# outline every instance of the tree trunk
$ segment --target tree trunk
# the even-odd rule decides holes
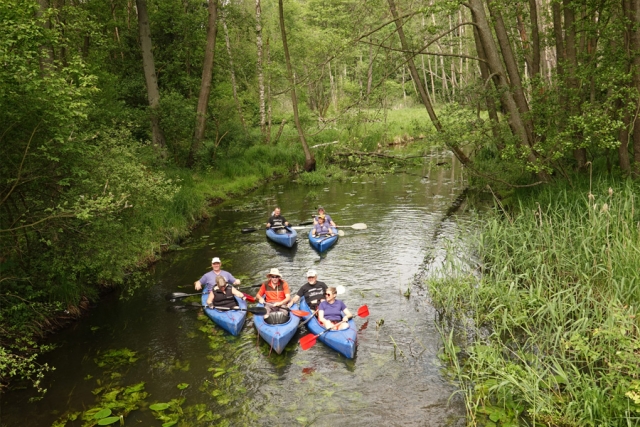
[[[284,19],[283,0],[279,0],[279,20],[281,32],[284,53],[288,76],[291,87],[291,93],[292,105],[294,116],[294,120],[305,155],[305,161],[304,170],[308,172],[315,170],[316,161],[307,144],[301,124],[299,119],[297,102],[295,77],[293,73],[288,47]]]
[[[408,46],[403,29],[403,20],[399,16],[395,5],[394,0],[388,0],[390,10],[394,19],[398,35],[401,43],[402,49],[405,53],[410,73],[417,87],[422,101],[434,126],[438,132],[443,132],[443,128],[438,118],[437,117],[423,83],[419,76],[417,69],[413,60],[412,54]],[[469,159],[459,147],[451,145],[449,147],[464,166],[470,163]]]
[[[580,103],[579,89],[576,74],[578,66],[576,47],[575,15],[569,0],[564,0],[563,10],[564,14],[565,38],[565,50],[566,82],[568,93],[566,109],[571,116],[578,116],[580,113],[577,107]],[[578,169],[583,169],[586,164],[586,148],[575,147],[574,152],[574,156]],[[576,144],[582,138],[576,134],[574,139]]]
[[[367,89],[366,93],[367,101],[369,97],[371,92],[373,79],[373,63],[374,61],[372,40],[370,36],[369,40],[370,44],[369,45],[369,61],[367,75]]]
[[[630,49],[632,57],[632,62],[631,66],[633,82],[636,90],[636,112],[633,118],[633,167],[632,172],[636,178],[640,177],[640,118],[637,113],[640,100],[640,0],[630,0],[630,16],[632,19],[632,28],[630,40]]]
[[[497,89],[500,94],[503,107],[507,110],[508,120],[511,129],[514,135],[518,138],[519,144],[526,153],[526,158],[532,166],[540,167],[537,157],[532,149],[523,120],[511,93],[499,55],[492,34],[485,12],[483,4],[481,0],[469,0],[468,5],[472,13],[474,21],[477,25],[478,32],[490,69],[496,76]],[[539,169],[537,173],[539,179],[546,182],[549,178],[547,173],[543,169]]]
[[[232,91],[236,106],[242,126],[246,135],[248,135],[248,130],[243,115],[242,106],[238,97],[237,90],[237,86],[232,56],[230,41],[228,33],[228,29],[226,23],[225,17],[223,12],[221,19],[223,26],[226,47],[229,59],[229,64],[231,81],[232,85]]]
[[[138,13],[138,20],[139,34],[141,46],[144,72],[148,98],[150,109],[150,114],[152,133],[152,142],[162,157],[164,157],[165,139],[159,121],[158,113],[160,97],[155,69],[149,21],[146,5],[146,0],[136,0],[136,5]]]
[[[529,107],[524,92],[518,68],[503,20],[501,14],[495,7],[495,0],[488,1],[489,10],[494,20],[494,27],[502,55],[510,82],[510,87],[513,94],[513,98],[520,113],[526,130],[528,142],[532,148],[535,143],[533,129],[533,125],[529,116]]]
[[[265,103],[265,95],[264,74],[262,62],[263,58],[262,26],[261,21],[261,5],[260,0],[256,0],[256,35],[257,57],[257,68],[259,101],[260,123],[261,134],[262,133],[263,141],[268,143],[266,123],[267,121]]]
[[[532,64],[531,77],[535,79],[539,75],[540,71],[541,54],[540,53],[540,40],[538,18],[537,9],[537,5],[536,0],[529,0],[530,17],[531,25],[531,36]]]
[[[196,154],[199,150],[205,134],[208,106],[211,88],[217,28],[217,0],[209,0],[208,5],[208,12],[207,35],[202,75],[201,84],[196,113],[196,127],[194,137],[189,154],[188,165],[190,168],[194,163]]]
[[[504,146],[499,130],[499,118],[493,96],[488,90],[485,90],[485,98],[488,114],[491,124],[492,133],[495,139],[497,147],[501,150],[505,147]],[[474,40],[478,57],[482,60],[477,62],[480,69],[483,86],[486,88],[491,78],[491,74],[488,66],[486,62],[486,56],[477,30],[474,25]]]

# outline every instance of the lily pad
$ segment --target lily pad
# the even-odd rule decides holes
[[[161,411],[166,409],[169,408],[170,405],[167,403],[158,403],[151,405],[148,407],[152,410],[157,411]]]
[[[120,417],[107,417],[109,418],[104,418],[99,421],[98,422],[97,424],[102,426],[105,425],[109,425],[119,421],[120,419]]]
[[[99,419],[102,419],[108,417],[112,413],[111,409],[107,408],[101,410],[92,417],[97,420]]]

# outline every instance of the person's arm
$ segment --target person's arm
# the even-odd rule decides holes
[[[228,283],[234,285],[239,285],[241,284],[240,280],[235,278],[234,276],[229,273],[228,272],[228,277],[226,278]]]
[[[202,289],[202,284],[199,279],[198,281],[194,282],[195,290],[199,291],[200,290]]]
[[[321,324],[325,325],[324,324],[326,320],[324,317],[324,310],[318,309],[318,320]]]
[[[210,291],[207,300],[207,306],[212,307],[213,302],[214,298],[213,291]]]
[[[283,225],[285,226],[289,226],[289,224],[287,220],[283,217],[281,215]]]
[[[264,296],[266,292],[266,288],[264,284],[263,283],[255,297],[257,297],[259,302],[264,305],[265,303],[265,301]]]
[[[354,316],[352,314],[347,308],[344,308],[343,311],[344,315],[342,319],[342,321],[347,321]]]
[[[287,304],[291,299],[290,295],[291,294],[287,293],[285,299],[281,301],[277,302],[272,305],[277,306],[282,306],[287,305]]]
[[[297,295],[295,295],[287,305],[289,307],[296,303],[300,300],[300,297]]]
[[[246,299],[245,295],[241,292],[234,288],[232,288],[232,291],[233,295],[242,299],[246,300]]]

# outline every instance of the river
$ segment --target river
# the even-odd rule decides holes
[[[106,296],[85,318],[50,338],[57,348],[42,358],[57,369],[43,380],[48,391],[40,401],[28,402],[34,393],[28,389],[8,391],[2,398],[0,421],[2,426],[94,425],[93,415],[98,409],[110,407],[113,415],[125,414],[124,426],[195,426],[203,425],[238,426],[464,426],[465,409],[461,398],[453,396],[456,386],[449,381],[438,357],[442,344],[435,324],[436,314],[419,282],[437,271],[448,241],[456,239],[459,229],[470,219],[466,213],[450,216],[451,208],[465,188],[458,164],[447,154],[438,153],[410,173],[361,178],[310,188],[285,179],[265,185],[250,194],[221,204],[178,250],[168,253],[151,269],[134,293]],[[222,257],[222,267],[250,286],[264,280],[269,268],[278,268],[295,292],[306,280],[304,272],[313,267],[329,286],[345,285],[347,292],[339,297],[353,310],[367,303],[371,316],[358,319],[358,346],[355,359],[349,361],[319,342],[306,352],[295,344],[305,331],[300,331],[281,356],[271,352],[268,344],[258,338],[250,314],[240,337],[233,337],[217,328],[196,309],[177,302],[174,307],[164,299],[168,292],[193,292],[193,282],[209,269],[212,256]],[[282,248],[267,240],[262,230],[242,235],[242,227],[261,227],[276,204],[291,223],[308,221],[318,205],[322,205],[339,225],[367,223],[367,230],[344,228],[345,234],[327,253],[317,254],[301,231],[294,249]],[[148,406],[167,402],[166,409],[153,411]]]

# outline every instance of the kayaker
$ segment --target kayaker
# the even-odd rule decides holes
[[[195,288],[198,291],[202,289],[204,284],[205,288],[205,292],[203,293],[208,293],[211,289],[216,283],[217,277],[221,276],[225,278],[228,284],[239,285],[241,283],[239,279],[237,279],[228,272],[224,270],[221,270],[221,261],[219,257],[214,257],[212,260],[212,271],[209,272],[203,275],[200,280],[194,282]]]
[[[325,294],[327,291],[327,285],[323,282],[317,280],[317,272],[311,268],[307,273],[307,283],[301,286],[297,293],[288,304],[289,307],[298,302],[303,296],[311,309],[315,312],[320,302],[325,301]]]
[[[349,327],[348,322],[349,318],[353,317],[351,313],[343,302],[336,299],[337,291],[335,287],[329,287],[325,293],[326,301],[321,302],[318,309],[318,321],[327,329],[331,329],[331,328],[339,330],[346,329]]]
[[[314,218],[314,225],[318,223],[318,219],[321,215],[325,217],[325,221],[328,225],[332,227],[336,227],[336,223],[332,220],[331,216],[327,214],[322,206],[319,206],[317,211],[318,213]]]
[[[227,280],[221,275],[216,278],[216,283],[209,293],[207,301],[207,306],[210,308],[224,307],[222,308],[233,308],[237,309],[239,308],[236,300],[234,296],[247,300],[244,294],[237,290],[232,286],[228,286]]]
[[[282,276],[277,268],[272,268],[267,276],[268,280],[262,284],[256,296],[259,302],[264,305],[267,311],[264,317],[265,320],[268,319],[271,312],[283,311],[288,312],[284,307],[290,300],[290,289],[288,283],[282,279]]]
[[[312,230],[312,235],[315,237],[326,235],[333,236],[334,234],[332,229],[325,221],[325,216],[323,215],[319,215],[318,218],[318,223],[314,225],[313,232]]]
[[[266,228],[282,228],[289,225],[288,221],[281,215],[281,209],[278,207],[276,207],[273,212],[266,225]]]

